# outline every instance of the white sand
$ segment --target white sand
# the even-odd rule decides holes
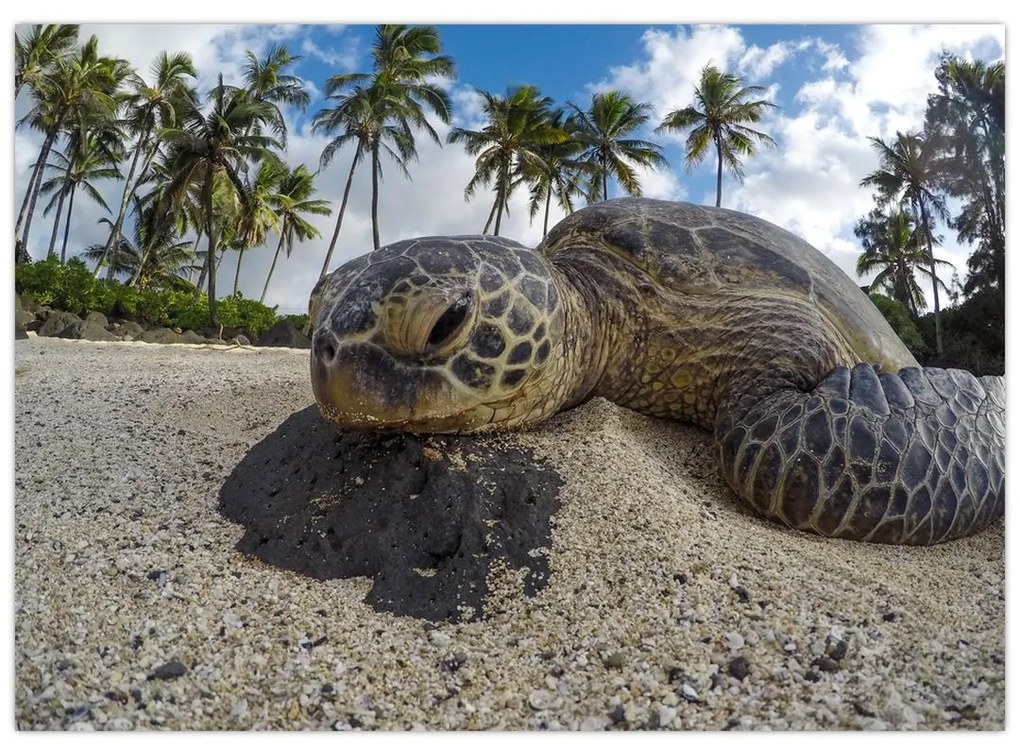
[[[512,576],[490,602],[488,620],[447,626],[377,612],[363,602],[369,579],[320,582],[243,557],[234,549],[243,529],[217,513],[218,489],[247,450],[311,400],[305,351],[78,342],[34,337],[15,344],[16,722],[23,729],[595,728],[740,729],[1002,729],[1005,715],[1004,529],[1001,523],[975,537],[927,549],[863,545],[808,536],[770,524],[740,505],[717,476],[708,433],[645,418],[598,399],[517,438],[547,455],[567,481],[555,521],[549,585],[532,599],[513,591]],[[183,662],[185,674],[172,679],[148,679],[154,669],[172,660]],[[729,675],[731,660],[742,655],[750,671],[742,682]]]

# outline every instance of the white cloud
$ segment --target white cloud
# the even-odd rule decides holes
[[[787,60],[793,53],[807,48],[809,42],[803,41],[786,41],[773,43],[766,48],[753,45],[746,50],[737,62],[737,71],[748,76],[751,81],[757,81],[771,74],[776,68]]]
[[[640,181],[642,185],[642,195],[649,198],[672,200],[683,200],[687,198],[687,189],[680,182],[673,170],[667,167],[660,169],[646,169],[640,175]]]

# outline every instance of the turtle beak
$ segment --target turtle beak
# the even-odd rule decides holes
[[[463,410],[451,396],[448,382],[441,372],[419,364],[410,363],[396,358],[372,342],[358,341],[340,341],[328,328],[320,327],[313,336],[310,363],[312,387],[321,415],[343,428],[363,430],[450,433],[475,429],[489,421],[483,410]]]

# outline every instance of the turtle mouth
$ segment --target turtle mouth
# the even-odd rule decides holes
[[[325,418],[346,429],[440,433],[452,433],[474,429],[484,423],[471,409],[455,399],[444,372],[420,361],[400,358],[374,343],[365,341],[339,341],[325,329],[318,329],[313,340],[310,367],[312,387],[320,412]]]

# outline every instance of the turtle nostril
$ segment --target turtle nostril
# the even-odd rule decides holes
[[[319,360],[326,364],[331,364],[336,355],[336,345],[332,334],[327,331],[320,329],[315,335],[313,346],[314,353]]]

